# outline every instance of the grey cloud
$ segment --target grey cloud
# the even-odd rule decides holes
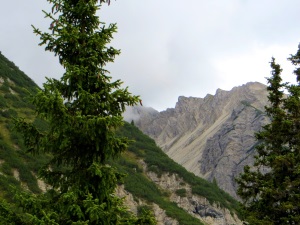
[[[285,48],[294,44],[295,52],[300,38],[300,31],[298,27],[300,2],[296,0],[233,0],[225,1],[221,0],[159,1],[120,0],[112,1],[110,6],[104,5],[99,14],[101,20],[109,23],[116,22],[118,26],[118,31],[111,45],[121,50],[121,55],[116,58],[115,63],[108,65],[111,75],[115,79],[122,79],[131,92],[142,97],[144,104],[162,110],[168,107],[174,107],[179,95],[200,97],[204,97],[207,93],[213,94],[218,87],[223,88],[225,81],[233,86],[241,85],[236,77],[241,76],[247,68],[239,68],[240,64],[232,64],[233,68],[220,68],[218,64],[221,60],[246,58],[250,67],[257,67],[256,73],[260,75],[244,78],[251,80],[260,76],[262,81],[268,74],[268,62],[271,57],[282,53],[279,47]],[[31,23],[44,30],[48,30],[49,22],[43,18],[42,9],[49,10],[49,5],[46,0],[27,0],[16,3],[12,1],[3,2],[0,12],[0,25],[2,29],[0,40],[0,51],[11,60],[40,85],[45,81],[45,76],[58,78],[64,73],[57,60],[51,53],[44,52],[44,47],[38,47],[39,39],[32,32]],[[278,52],[271,52],[265,63],[257,65],[255,51],[258,46],[266,51],[270,49],[279,49]]]

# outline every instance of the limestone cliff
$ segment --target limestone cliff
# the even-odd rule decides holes
[[[204,98],[186,97],[180,96],[176,104],[175,108],[160,112],[151,109],[140,107],[132,109],[131,113],[134,117],[135,124],[146,134],[153,138],[160,147],[174,160],[195,174],[211,181],[215,179],[219,186],[236,198],[236,187],[234,179],[243,169],[244,165],[253,163],[253,155],[255,151],[256,141],[254,135],[268,120],[264,113],[264,107],[267,103],[267,93],[266,86],[257,82],[251,82],[242,86],[236,87],[229,91],[218,89],[215,95],[208,95]]]

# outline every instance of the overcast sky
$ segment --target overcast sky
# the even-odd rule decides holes
[[[99,12],[100,19],[106,23],[117,22],[118,30],[112,43],[113,48],[121,49],[121,55],[116,58],[115,63],[108,66],[112,77],[116,79],[122,79],[131,92],[142,97],[144,105],[160,110],[174,107],[179,96],[203,97],[208,93],[215,94],[216,89],[230,90],[232,87],[241,85],[251,81],[266,83],[265,77],[270,75],[269,63],[273,55],[284,69],[283,77],[287,81],[293,81],[295,76],[291,75],[293,68],[286,59],[291,54],[296,53],[300,39],[300,0],[191,0],[187,1],[173,0],[111,0],[110,6],[105,5]],[[0,10],[0,51],[30,77],[40,86],[45,82],[45,76],[59,78],[63,75],[63,71],[55,57],[50,53],[44,51],[44,47],[38,47],[39,38],[33,34],[31,24],[46,31],[51,21],[44,19],[43,9],[49,11],[49,3],[45,0],[20,0],[18,1],[3,1]]]

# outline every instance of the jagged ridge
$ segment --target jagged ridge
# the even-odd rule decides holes
[[[237,198],[234,178],[243,170],[244,165],[253,163],[253,157],[256,141],[254,135],[268,120],[264,113],[264,107],[267,103],[267,93],[266,86],[257,82],[251,82],[239,87],[236,87],[229,91],[217,90],[215,95],[208,95],[203,98],[187,97],[180,96],[176,104],[175,108],[160,112],[152,112],[149,117],[148,108],[145,113],[139,106],[139,118],[135,122],[138,127],[146,134],[153,138],[156,142],[170,157],[196,175],[212,181],[215,179],[219,186],[233,196]]]

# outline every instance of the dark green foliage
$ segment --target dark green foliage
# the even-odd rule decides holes
[[[300,55],[298,50],[297,54],[291,56],[290,61],[298,67],[294,72],[297,76],[297,85],[282,83],[281,74],[282,70],[279,65],[275,63],[275,58],[271,60],[272,76],[268,80],[269,101],[270,105],[266,107],[266,112],[271,119],[271,123],[263,127],[262,131],[256,134],[256,136],[260,143],[257,147],[257,155],[255,160],[254,169],[247,166],[244,168],[244,172],[237,181],[239,185],[238,193],[244,201],[244,218],[251,224],[268,224],[272,225],[291,224],[299,224],[300,222],[300,157],[300,96],[299,69]],[[288,96],[284,96],[284,89],[288,92]]]
[[[0,109],[2,110],[7,107],[7,103],[5,99],[1,94],[0,97]]]
[[[251,105],[251,103],[247,101],[244,100],[240,102],[242,103],[242,104],[248,107],[250,107],[254,109],[255,109],[256,113],[256,117],[262,114],[263,114],[263,112],[255,107]]]
[[[240,102],[242,103],[242,104],[248,107],[251,107],[251,103],[245,100],[244,100]]]
[[[152,210],[151,207],[150,207],[146,205],[141,205],[143,206],[138,206],[137,208],[137,212],[138,216],[140,216],[144,214],[144,213]]]
[[[1,224],[6,225],[24,225],[24,224],[17,214],[17,213],[14,212],[14,210],[12,210],[12,206],[8,204],[8,203],[4,201],[0,201],[0,218]],[[1,179],[0,177],[0,181],[1,183]]]
[[[33,175],[30,169],[33,169],[29,167],[28,162],[24,163],[24,155],[22,158],[19,151],[14,151],[7,143],[2,140],[0,140],[0,159],[4,161],[3,162],[0,168],[1,168],[1,172],[5,174],[6,176],[7,177],[3,177],[2,184],[2,188],[5,188],[5,191],[7,191],[11,192],[9,186],[17,182],[11,182],[13,178],[12,177],[12,171],[14,170],[18,171],[20,181],[26,185],[29,189],[31,191],[34,193],[39,193],[40,189],[38,188],[36,179]],[[35,167],[38,162],[38,161],[32,159],[30,160],[35,162]],[[10,192],[9,195],[11,194]]]
[[[12,169],[10,165],[6,162],[3,162],[1,166],[1,172],[6,175],[9,176],[13,176]]]
[[[6,58],[0,53],[0,95],[1,93],[0,102],[0,108],[5,109],[1,107],[10,108],[28,108],[28,107],[32,108],[32,104],[29,103],[29,96],[37,92],[38,88],[36,84],[27,76],[15,66],[13,62],[10,61]]]
[[[135,123],[134,125],[134,120],[132,120],[131,122],[131,126],[132,124],[134,127]]]
[[[14,109],[5,109],[1,111],[0,110],[0,115],[6,118],[16,118],[18,114],[17,113]]]
[[[0,87],[0,91],[3,92],[7,93],[11,90],[9,90],[9,85],[6,84],[8,83],[3,83]]]
[[[49,124],[44,120],[40,118],[36,117],[33,122],[34,126],[38,128],[40,131],[45,132],[49,129]]]
[[[13,82],[16,86],[22,87],[23,91],[21,92],[24,92],[35,93],[37,88],[36,84],[26,75],[17,67],[15,66],[13,62],[10,61],[0,53],[0,76],[1,78],[5,78],[5,84],[9,83],[8,82],[7,78],[8,79]],[[8,88],[9,84],[7,85],[3,85]],[[1,86],[0,89],[2,88]]]
[[[169,203],[165,202],[161,202],[161,204],[160,204],[163,209],[167,209],[166,212],[167,216],[178,219],[179,224],[186,225],[191,225],[189,224],[198,225],[204,224],[197,219],[189,215],[190,214],[183,213],[181,209],[173,202]]]
[[[184,188],[180,188],[182,189],[177,189],[176,192],[177,195],[181,197],[186,197],[186,189]]]
[[[141,224],[154,224],[155,222],[152,216],[146,213],[140,219],[128,212],[124,206],[121,199],[114,195],[117,184],[121,182],[124,175],[108,164],[108,161],[118,156],[127,149],[129,139],[115,135],[115,130],[123,124],[122,114],[126,105],[135,105],[139,100],[138,96],[134,96],[129,93],[127,88],[121,88],[121,80],[112,81],[105,68],[106,64],[113,61],[120,51],[108,46],[117,27],[113,23],[106,28],[96,14],[102,3],[97,0],[85,0],[81,1],[67,0],[48,0],[52,5],[52,12],[44,14],[51,20],[50,27],[51,33],[43,32],[33,26],[34,32],[39,36],[41,41],[40,45],[46,45],[46,50],[52,52],[58,56],[60,64],[66,69],[60,80],[48,79],[41,89],[31,98],[38,118],[33,121],[21,118],[17,119],[15,123],[17,130],[21,132],[28,152],[37,156],[51,155],[50,160],[39,170],[39,175],[51,188],[48,192],[35,195],[25,192],[17,194],[16,198],[23,212],[18,216],[24,224]],[[24,94],[20,89],[8,87],[11,93],[6,93],[4,97],[11,102],[21,101]],[[34,186],[30,181],[33,175],[25,171],[21,171],[23,164],[18,165],[21,179],[28,185]],[[5,80],[6,86],[16,80]],[[19,97],[13,90],[19,91]],[[31,186],[32,192],[37,191]]]

